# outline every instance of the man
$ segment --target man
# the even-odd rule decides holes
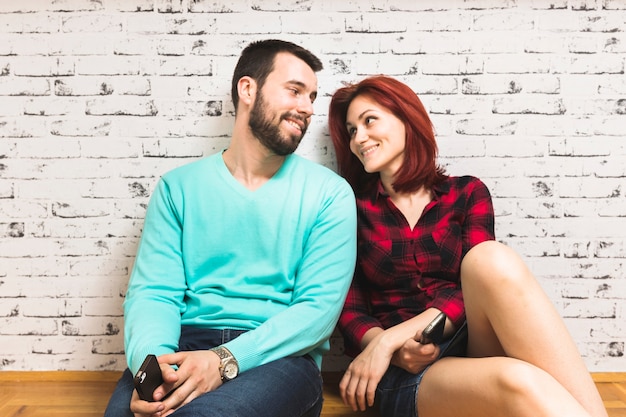
[[[124,305],[125,317],[125,345],[129,369],[124,373],[110,401],[105,417],[162,415],[187,416],[266,416],[277,417],[318,416],[322,406],[321,360],[343,304],[353,272],[356,254],[356,215],[354,196],[348,184],[331,170],[293,154],[309,126],[317,91],[317,72],[323,68],[318,58],[298,45],[278,40],[253,42],[244,49],[233,74],[232,93],[236,114],[231,142],[226,150],[173,170],[162,177],[152,195],[146,215],[142,237]],[[140,400],[131,380],[148,354],[157,354],[164,383],[154,391],[153,402]]]

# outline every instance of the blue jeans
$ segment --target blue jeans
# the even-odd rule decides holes
[[[322,380],[320,371],[313,359],[309,355],[299,357],[287,357],[243,372],[234,380],[226,382],[217,389],[200,396],[176,411],[172,416],[183,417],[318,417],[321,412],[323,399],[322,394]],[[179,347],[181,351],[208,349],[231,340],[240,335],[242,331],[196,329],[186,326],[182,330]],[[133,417],[129,405],[134,387],[132,373],[127,368],[119,381],[106,409],[104,417]]]
[[[424,370],[416,374],[412,374],[398,367],[391,365],[379,383],[376,390],[376,402],[380,411],[382,416],[389,417],[417,417],[417,399],[419,387],[425,373],[427,372],[431,365],[427,366]],[[467,339],[467,324],[465,322],[454,335],[450,340],[443,342],[440,346],[441,351],[439,358],[450,356],[458,356],[462,357],[466,355]]]

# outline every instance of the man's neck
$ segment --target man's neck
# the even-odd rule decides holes
[[[280,168],[284,162],[286,157],[273,154],[266,148],[258,142],[250,141],[240,141],[233,139],[229,147],[222,155],[225,164],[235,179],[248,189],[253,191],[259,188],[267,182]]]

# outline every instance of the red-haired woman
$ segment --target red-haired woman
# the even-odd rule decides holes
[[[356,410],[377,404],[385,417],[530,416],[607,417],[602,400],[561,318],[524,262],[513,250],[495,240],[493,207],[488,188],[473,176],[449,177],[437,162],[438,150],[430,118],[416,94],[404,83],[386,76],[374,76],[339,89],[332,97],[329,114],[329,126],[338,161],[339,172],[350,182],[357,195],[359,222],[359,243],[357,269],[339,323],[349,353],[354,357],[339,385],[344,402]],[[447,316],[443,344],[418,343],[423,330],[441,311]],[[442,353],[452,340],[455,346],[460,341],[464,352]]]

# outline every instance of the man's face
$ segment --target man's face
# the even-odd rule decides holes
[[[292,153],[296,150],[308,127],[313,113],[313,103],[317,95],[317,78],[313,70],[303,61],[293,55],[286,53],[279,53],[274,59],[274,69],[268,76],[262,88],[257,91],[254,103],[250,115],[249,125],[253,133],[266,148],[278,155],[287,155]]]

